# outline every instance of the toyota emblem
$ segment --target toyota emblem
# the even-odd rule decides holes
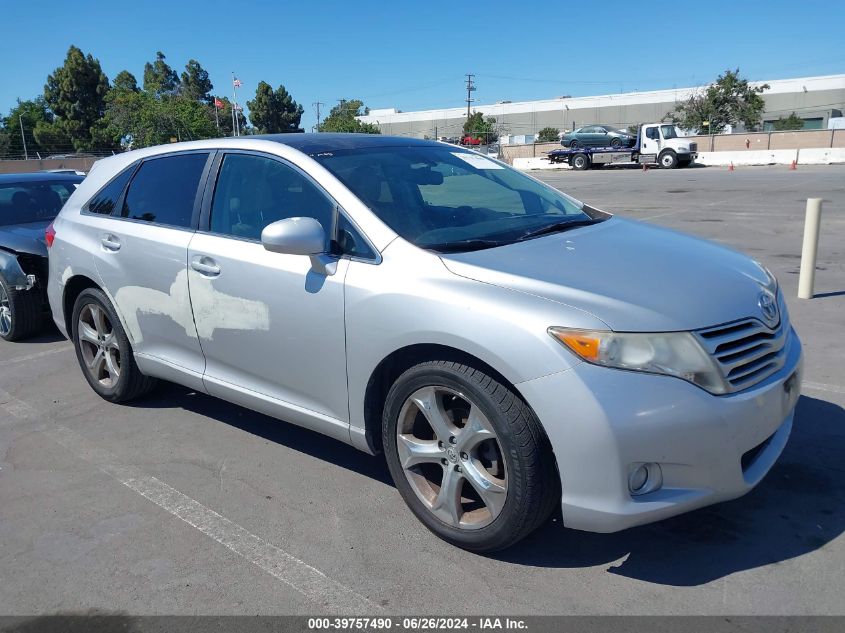
[[[762,292],[758,300],[758,304],[760,308],[765,321],[771,326],[775,325],[778,321],[778,309],[775,301],[771,294],[767,292]]]

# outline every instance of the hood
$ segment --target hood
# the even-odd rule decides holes
[[[716,244],[652,225],[613,217],[602,223],[496,248],[441,256],[447,268],[456,275],[542,297],[586,311],[603,321],[614,331],[676,331],[697,329],[747,317],[761,317],[760,294],[770,283],[767,273],[759,264],[742,254]]]
[[[19,253],[27,253],[47,257],[48,253],[44,236],[46,227],[50,224],[50,220],[14,225],[0,225],[0,249],[10,250]]]

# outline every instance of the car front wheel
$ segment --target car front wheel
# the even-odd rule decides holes
[[[546,520],[560,497],[558,478],[548,441],[533,411],[512,390],[484,372],[456,362],[430,361],[411,367],[397,379],[388,393],[383,416],[383,443],[388,465],[397,489],[418,519],[439,537],[457,546],[474,551],[492,551],[505,548],[523,538]]]

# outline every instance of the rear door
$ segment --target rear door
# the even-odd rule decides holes
[[[190,306],[187,273],[187,250],[198,219],[200,204],[199,193],[211,161],[211,152],[201,151],[158,156],[142,161],[131,174],[131,179],[111,213],[90,226],[96,231],[95,264],[103,285],[112,299],[130,338],[141,369],[167,377],[170,370],[179,373],[181,382],[200,389],[204,362]],[[95,195],[87,212],[97,213]]]

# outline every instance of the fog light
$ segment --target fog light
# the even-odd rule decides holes
[[[628,484],[631,495],[640,495],[655,491],[662,486],[662,472],[659,464],[653,463],[633,464],[629,476]]]

